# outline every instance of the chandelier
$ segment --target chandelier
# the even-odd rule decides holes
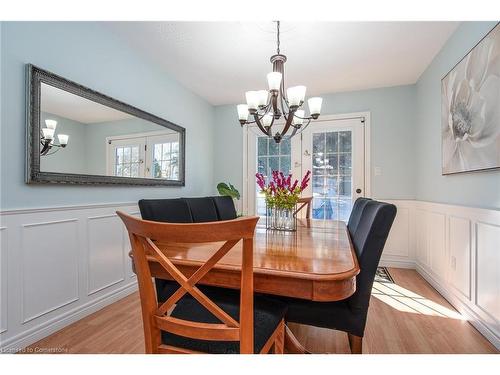
[[[245,95],[247,104],[241,104],[237,105],[237,109],[239,120],[241,126],[255,123],[262,133],[274,139],[278,144],[291,128],[291,137],[303,131],[309,124],[313,120],[317,120],[321,112],[322,98],[318,97],[312,97],[308,99],[309,113],[308,117],[305,116],[305,112],[302,108],[305,98],[306,86],[298,86],[290,87],[285,90],[284,69],[284,64],[287,60],[286,56],[280,53],[280,21],[277,21],[277,53],[269,58],[273,66],[273,71],[267,75],[268,86],[269,90],[247,91]],[[280,119],[283,115],[285,122],[281,132],[277,131],[273,136],[273,125],[275,121]],[[248,121],[249,114],[253,119],[253,121]]]
[[[54,143],[54,138],[55,132],[57,125],[57,121],[49,119],[45,120],[46,127],[41,129],[42,133],[41,135],[40,142],[42,146],[40,153],[43,156],[47,155],[51,155],[58,151],[60,148],[64,148],[68,145],[69,136],[65,134],[58,134],[58,138],[59,144]],[[52,148],[56,147],[55,151],[49,154],[49,152]]]

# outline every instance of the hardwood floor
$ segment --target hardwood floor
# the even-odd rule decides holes
[[[445,299],[441,296],[414,270],[390,268],[390,272],[396,284],[375,284],[363,344],[363,353],[498,353],[494,346],[457,313]],[[138,292],[127,297],[77,322],[30,346],[27,351],[40,352],[87,353],[144,353],[144,346],[140,306]],[[310,351],[324,353],[350,353],[346,333],[290,323],[291,329],[302,344]]]

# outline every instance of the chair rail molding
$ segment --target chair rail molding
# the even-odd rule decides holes
[[[137,216],[139,212],[136,202],[101,204],[10,210],[0,212],[0,286],[1,296],[0,319],[0,351],[17,351],[137,290],[136,280],[128,255],[128,235],[115,214],[118,209]],[[500,350],[500,250],[500,211],[412,200],[378,199],[396,204],[398,212],[381,260],[382,265],[415,269],[489,340]],[[64,243],[57,242],[57,248],[47,250],[43,245],[38,252],[31,247],[38,244],[40,233],[48,229],[51,237],[64,230]],[[38,277],[50,272],[51,278],[60,282],[43,281],[35,296],[34,276],[26,275],[26,270],[38,270]],[[56,258],[51,262],[46,261],[48,250]]]

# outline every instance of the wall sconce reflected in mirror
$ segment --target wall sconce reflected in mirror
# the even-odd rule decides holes
[[[69,135],[63,134],[58,134],[57,136],[59,144],[54,143],[55,132],[57,125],[57,120],[47,119],[46,118],[45,123],[46,127],[41,129],[42,131],[41,140],[40,140],[42,147],[40,154],[43,156],[47,155],[51,155],[58,151],[60,148],[64,148],[67,146],[69,139]],[[50,150],[54,148],[55,146],[56,148],[53,152],[49,153]]]

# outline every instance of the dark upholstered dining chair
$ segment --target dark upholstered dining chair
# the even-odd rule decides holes
[[[222,196],[216,197],[189,198],[169,199],[143,199],[138,202],[142,219],[152,221],[176,223],[192,223],[235,219],[237,215],[232,197]],[[175,281],[155,278],[155,283],[158,301],[165,301],[181,286]]]
[[[233,198],[226,196],[215,196],[211,198],[215,205],[217,212],[218,220],[229,220],[236,219],[237,215],[234,203]]]
[[[188,203],[183,199],[141,199],[138,203],[142,218],[146,220],[163,222],[182,223],[189,223],[193,222],[192,217]]]
[[[348,222],[347,227],[351,236],[352,237],[353,237],[360,220],[362,212],[367,202],[371,201],[371,199],[362,197],[356,200],[352,208],[352,209]]]
[[[284,349],[286,304],[263,296],[254,296],[253,287],[253,238],[258,217],[247,217],[234,220],[205,223],[187,223],[177,224],[142,220],[122,212],[117,212],[127,229],[132,247],[133,259],[138,280],[141,303],[146,353],[209,353],[213,354],[246,353],[267,353],[271,351],[282,354]],[[212,269],[220,259],[242,240],[241,273],[241,290],[213,297],[206,294],[196,284]],[[194,274],[188,278],[166,257],[156,245],[154,240],[166,242],[191,243],[225,242]],[[164,302],[158,300],[153,287],[150,264],[152,258],[180,285],[175,293]],[[187,294],[191,298],[182,298]]]
[[[372,287],[375,275],[383,249],[391,227],[396,215],[396,209],[394,205],[367,199],[363,204],[362,210],[355,230],[351,236],[360,268],[360,272],[356,278],[356,292],[350,297],[344,300],[333,302],[315,302],[291,298],[281,299],[288,304],[288,310],[285,321],[344,331],[348,336],[351,352],[360,354],[362,350],[362,338],[364,334]]]

